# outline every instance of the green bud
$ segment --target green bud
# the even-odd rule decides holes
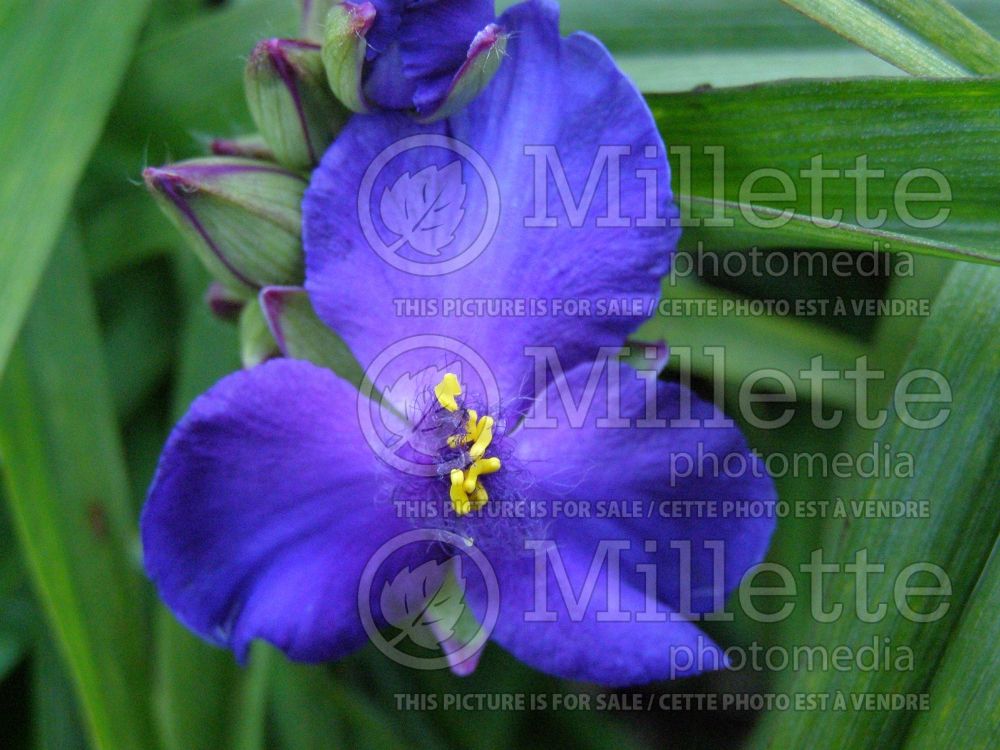
[[[466,61],[455,75],[446,98],[436,110],[419,119],[425,123],[440,120],[462,110],[477,97],[490,82],[497,71],[505,55],[509,35],[504,33],[497,25],[491,24],[477,34],[470,47]]]
[[[250,56],[245,71],[245,92],[251,114],[263,137],[280,163],[293,169],[306,169],[315,165],[349,115],[331,93],[326,77],[319,45],[308,42],[282,39],[268,39],[259,43]]]
[[[376,10],[370,1],[361,4],[339,3],[333,6],[327,15],[322,48],[322,59],[331,89],[344,106],[353,111],[364,113],[370,111],[362,92],[362,79],[367,47],[366,36],[375,20]]]
[[[269,161],[275,161],[275,157],[272,151],[260,134],[252,134],[233,138],[218,138],[211,140],[209,147],[212,154],[219,156],[230,156]]]
[[[315,364],[332,370],[345,379],[357,385],[361,384],[363,377],[362,369],[347,346],[338,335],[318,318],[304,289],[297,287],[269,287],[262,290],[259,296],[260,305],[277,345],[284,356],[309,361]]]
[[[301,0],[300,33],[301,37],[317,43],[323,42],[326,18],[332,6],[338,3],[342,0]]]
[[[301,201],[307,183],[300,175],[269,163],[239,158],[212,157],[186,161],[157,168],[148,168],[142,173],[146,184],[167,215],[189,240],[192,247],[213,276],[229,289],[247,295],[268,284],[300,284],[303,278],[303,252],[301,242]]]
[[[269,328],[260,305],[251,302],[244,307],[239,318],[239,335],[241,359],[244,368],[251,369],[279,354],[277,346]]]
[[[218,281],[212,281],[206,291],[204,297],[204,301],[213,315],[220,320],[228,322],[237,321],[247,302],[247,298],[228,289]]]

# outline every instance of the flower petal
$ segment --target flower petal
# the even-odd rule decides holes
[[[530,359],[523,353],[526,345],[556,345],[566,367],[591,358],[600,346],[620,344],[650,312],[677,239],[677,229],[649,225],[673,215],[665,150],[650,113],[639,93],[615,66],[605,49],[587,35],[559,38],[555,6],[533,0],[509,10],[499,22],[510,35],[507,57],[489,88],[466,109],[443,122],[422,126],[394,113],[355,118],[345,127],[314,173],[304,201],[304,240],[307,258],[307,287],[319,316],[339,333],[365,368],[391,345],[413,335],[432,334],[466,342],[484,358],[508,401],[533,394]],[[551,168],[544,172],[548,199],[539,186],[537,202],[557,226],[537,226],[535,176],[546,163],[524,150],[533,146],[553,146],[558,154],[580,215],[564,205]],[[602,146],[629,150],[620,160],[620,190],[608,190],[610,172]],[[378,169],[378,157],[395,144],[420,136]],[[608,196],[619,199],[623,227],[600,219],[615,212]],[[592,174],[596,185],[589,208],[581,198]],[[606,301],[628,298],[627,306],[607,308]],[[454,138],[467,152],[440,145]],[[648,196],[647,184],[655,178],[657,190]],[[574,307],[569,313],[560,305],[568,299]]]
[[[298,660],[317,661],[340,658],[364,643],[364,633],[358,614],[358,585],[363,567],[379,545],[403,529],[388,503],[376,503],[379,464],[357,425],[357,390],[330,372],[305,362],[283,359],[225,378],[195,402],[168,440],[142,516],[142,536],[146,568],[164,600],[183,623],[208,641],[231,648],[242,661],[252,640],[265,639]]]
[[[534,503],[568,501],[589,510],[591,517],[556,517],[549,532],[555,539],[572,539],[590,549],[603,540],[634,540],[622,557],[630,567],[655,560],[658,566],[657,589],[661,600],[679,612],[705,613],[717,609],[750,567],[762,561],[775,526],[775,488],[760,459],[749,452],[744,438],[735,426],[715,426],[726,419],[720,411],[677,384],[661,381],[647,382],[628,366],[620,365],[620,387],[609,387],[611,364],[589,390],[593,400],[580,417],[572,412],[584,404],[592,369],[583,365],[552,384],[543,398],[544,412],[535,406],[514,438],[518,458],[533,477],[530,499]],[[682,548],[690,545],[690,579],[682,572]],[[699,423],[695,426],[670,426],[680,416]],[[614,427],[600,421],[610,415],[628,426]],[[655,541],[656,549],[647,553],[643,543]],[[559,390],[572,402],[568,408]],[[543,417],[558,426],[544,426]]]
[[[512,557],[500,564],[494,564],[500,583],[500,614],[491,638],[521,660],[542,671],[564,678],[613,686],[635,685],[662,679],[674,679],[724,667],[725,658],[718,646],[692,623],[678,617],[623,576],[610,579],[607,561],[592,573],[593,551],[570,542],[558,544],[551,553],[538,551],[547,569],[542,596],[534,555]],[[550,556],[558,550],[558,564]],[[560,588],[560,577],[569,593]],[[592,596],[586,593],[592,584]]]
[[[495,19],[492,0],[433,0],[413,5],[405,12],[403,24],[400,30],[400,46],[403,74],[418,85],[415,102],[418,110],[423,112],[431,109],[444,98],[455,74],[465,62],[474,37]]]

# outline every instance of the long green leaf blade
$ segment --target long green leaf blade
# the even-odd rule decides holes
[[[903,70],[914,75],[946,77],[960,76],[967,72],[963,68],[858,0],[781,0],[788,5]]]
[[[982,75],[1000,75],[1000,42],[946,0],[869,0],[867,1],[922,36],[926,40],[975,73]]]
[[[996,187],[1000,182],[1000,80],[875,79],[851,81],[793,81],[747,87],[648,96],[649,102],[670,151],[675,191],[684,210],[684,247],[714,250],[745,249],[750,246],[843,249],[888,249],[985,262],[1000,262],[1000,208]],[[782,226],[775,220],[787,212]]]
[[[74,189],[100,133],[114,95],[124,73],[148,5],[148,0],[94,0],[89,3],[16,1],[5,8],[0,30],[0,69],[5,79],[0,89],[0,212],[0,373],[3,367],[66,215]]]
[[[973,748],[997,747],[1000,742],[1000,681],[996,678],[1000,665],[1000,651],[996,648],[1000,633],[1000,620],[996,617],[1000,607],[1000,542],[997,542],[958,627],[952,637],[930,689],[930,710],[916,717],[906,745],[907,750],[935,749],[947,746]]]
[[[881,649],[887,637],[898,655],[904,647],[912,651],[912,669],[896,668],[897,661],[884,670],[803,670],[789,677],[782,691],[846,696],[920,694],[929,689],[939,659],[953,632],[1000,531],[995,502],[1000,470],[997,450],[1000,426],[990,408],[1000,392],[1000,350],[994,345],[1000,335],[1000,275],[994,269],[959,264],[952,271],[904,367],[904,372],[934,369],[949,382],[952,394],[948,419],[933,430],[903,423],[897,404],[876,436],[878,443],[913,455],[913,475],[858,479],[841,488],[840,496],[854,500],[927,499],[930,517],[915,519],[880,517],[838,518],[829,536],[837,541],[835,555],[825,554],[825,563],[859,563],[858,551],[866,550],[868,564],[884,564],[883,575],[867,575],[865,592],[854,575],[833,576],[828,581],[823,611],[841,603],[845,611],[833,623],[812,622],[812,630],[801,637],[831,652],[838,646],[856,650],[875,641]],[[754,747],[897,747],[906,736],[914,711],[837,711],[777,712],[767,715],[757,728]],[[904,613],[898,604],[897,583],[910,564],[931,563],[944,571],[951,586],[946,606],[933,620],[923,623]],[[912,611],[931,613],[946,600],[941,594],[907,600]],[[928,420],[941,412],[941,404],[925,402],[908,406],[913,419]],[[861,600],[867,608],[886,602],[887,608],[881,617],[865,621],[856,608]],[[919,578],[907,581],[910,586],[929,585]]]
[[[153,746],[149,737],[143,612],[127,477],[97,330],[96,315],[79,246],[70,234],[60,244],[0,388],[0,449],[9,502],[24,556],[76,688],[94,746],[106,750],[145,750]]]

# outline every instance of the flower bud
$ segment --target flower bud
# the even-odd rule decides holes
[[[430,122],[447,117],[461,110],[476,98],[488,85],[499,68],[505,54],[508,37],[496,24],[490,24],[476,35],[469,49],[466,60],[454,76],[443,100],[432,109],[418,119],[422,122]]]
[[[331,8],[341,0],[301,0],[300,31],[300,37],[318,43],[323,42],[326,19]]]
[[[375,20],[376,10],[371,2],[357,3],[337,3],[329,12],[326,18],[322,49],[322,59],[332,91],[344,106],[355,112],[368,112],[369,108],[362,93],[362,82],[367,50],[366,37]]]
[[[245,92],[251,114],[264,139],[280,163],[293,169],[305,169],[315,165],[349,115],[332,94],[327,82],[319,45],[308,42],[280,39],[268,39],[259,43],[250,56],[245,71]]]
[[[320,366],[329,368],[350,382],[360,385],[363,378],[361,367],[346,345],[335,332],[320,320],[314,310],[305,289],[294,287],[275,287],[264,288],[259,295],[260,306],[274,339],[284,356],[309,361]]]
[[[237,321],[247,302],[245,297],[231,291],[217,281],[212,281],[206,291],[204,297],[204,301],[213,315],[220,320],[229,322]]]
[[[261,135],[257,134],[253,134],[232,138],[217,138],[212,140],[209,145],[211,153],[218,156],[229,156],[271,161],[275,160],[274,154]]]
[[[239,318],[239,336],[241,359],[244,369],[250,369],[257,366],[279,354],[279,350],[271,333],[260,305],[251,301],[243,309]]]
[[[301,242],[301,200],[307,183],[300,175],[269,163],[237,158],[213,157],[181,162],[157,168],[148,168],[142,173],[146,184],[167,215],[189,240],[193,248],[213,276],[231,290],[247,295],[268,284],[299,284],[303,277],[303,252]]]

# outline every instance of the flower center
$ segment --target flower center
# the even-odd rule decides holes
[[[450,448],[463,451],[464,467],[451,469],[449,495],[456,514],[461,516],[483,507],[490,498],[482,483],[481,477],[498,472],[502,466],[499,458],[485,456],[493,440],[494,419],[488,415],[480,417],[475,410],[462,408],[456,399],[463,391],[456,375],[448,372],[433,390],[440,406],[450,412],[464,411],[463,429],[447,439]]]

